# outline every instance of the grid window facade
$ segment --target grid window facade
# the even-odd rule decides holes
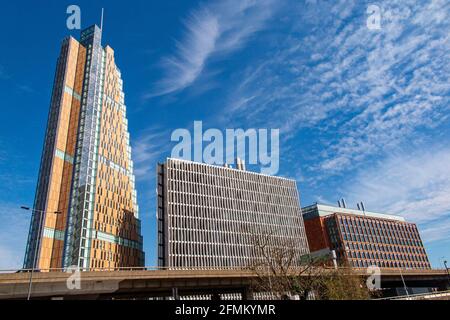
[[[383,268],[399,268],[422,269],[430,269],[431,267],[416,225],[412,223],[371,218],[369,217],[358,217],[342,214],[336,214],[326,220],[335,222],[326,225],[332,227],[339,236],[335,247],[341,254],[346,256],[347,261],[354,267],[367,267],[371,265],[376,265]]]
[[[168,159],[166,163],[158,166],[158,249],[159,265],[169,267],[219,268],[244,267],[251,265],[258,257],[256,252],[254,239],[255,235],[271,232],[271,246],[284,246],[288,241],[295,244],[295,258],[299,261],[301,255],[308,253],[308,247],[301,214],[297,189],[295,181],[239,170],[174,159]]]
[[[425,269],[430,269],[431,267],[417,227],[414,223],[410,223],[398,216],[389,215],[317,204],[302,209],[305,222],[306,231],[311,252],[319,254],[325,249],[335,250],[339,262],[358,268],[365,268],[374,264],[380,268]]]

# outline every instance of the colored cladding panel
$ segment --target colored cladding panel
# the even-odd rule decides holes
[[[55,154],[55,155],[61,159],[70,163],[71,164],[75,163],[74,162],[74,157],[58,149],[56,149]]]
[[[310,252],[314,252],[331,247],[330,246],[324,223],[324,219],[318,216],[317,218],[306,220],[304,222],[307,237],[309,246]]]
[[[97,189],[94,222],[95,235],[96,240],[92,244],[91,250],[97,253],[91,256],[91,265],[95,268],[106,268],[117,267],[120,261],[131,266],[138,266],[143,264],[142,242],[140,234],[140,224],[136,208],[134,178],[132,171],[129,136],[126,118],[126,109],[124,105],[122,82],[120,73],[114,62],[114,51],[108,46],[105,50],[105,75],[104,96],[101,121],[99,148],[99,159],[96,185]]]
[[[43,232],[44,237],[50,238],[62,241],[64,240],[64,232],[60,230],[59,230],[46,227],[44,229],[44,234]]]
[[[63,42],[58,60],[38,183],[34,208],[47,212],[43,214],[35,212],[32,219],[23,267],[56,268],[72,265],[83,267],[118,267],[143,265],[144,258],[132,164],[121,75],[114,62],[114,52],[110,47],[102,48],[101,43],[101,31],[96,25],[82,31],[80,42],[71,37],[66,38]],[[36,248],[38,254],[35,262]]]
[[[63,74],[62,81],[57,84],[56,90],[61,90],[56,130],[55,135],[56,139],[54,147],[55,153],[52,161],[46,206],[46,213],[45,218],[42,224],[44,228],[42,237],[46,237],[46,231],[48,228],[55,229],[64,234],[65,230],[65,223],[67,215],[69,198],[73,167],[73,156],[67,153],[69,129],[70,125],[72,112],[73,92],[69,92],[66,88],[74,83],[75,79],[75,70],[77,65],[79,45],[76,40],[69,38],[64,46],[63,53],[65,61],[65,66]],[[46,239],[46,250],[39,250],[38,266],[43,269],[52,268],[61,268],[61,259],[63,247],[61,243],[61,238],[54,241]],[[68,143],[75,144],[74,140]],[[54,212],[60,212],[56,215]]]
[[[25,255],[24,262],[24,267],[29,268],[34,266],[39,267],[38,255],[42,246],[41,240],[42,226],[45,221],[45,214],[42,212],[47,211],[47,202],[52,174],[52,169],[55,156],[55,148],[58,125],[59,115],[61,107],[62,92],[61,88],[64,81],[67,59],[69,48],[69,42],[67,38],[62,44],[60,56],[58,57],[51,101],[45,138],[42,155],[38,179],[34,204],[34,210],[32,216]]]
[[[104,51],[101,45],[101,31],[96,25],[83,31],[81,35],[81,44],[87,48],[85,72],[79,124],[80,129],[77,138],[77,147],[75,155],[76,172],[74,176],[69,213],[69,219],[67,225],[67,230],[63,265],[68,266],[75,265],[85,268],[89,268],[90,249],[92,240],[92,226],[95,191],[95,178],[97,169],[98,147],[100,120],[102,109],[102,99],[104,67]]]

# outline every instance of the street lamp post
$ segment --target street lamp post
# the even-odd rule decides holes
[[[409,293],[404,279],[400,265],[399,268],[398,268],[400,272],[401,279],[405,290],[406,292],[406,294],[409,298]]]
[[[450,287],[450,277],[449,268],[447,266],[447,260],[444,260],[443,262],[446,269],[447,275],[449,285]]]
[[[33,258],[33,263],[30,274],[29,285],[28,291],[27,300],[30,300],[31,297],[32,281],[34,270],[36,268],[37,260],[38,246],[39,246],[37,242],[35,244],[35,246]],[[60,211],[48,212],[47,212],[43,210],[39,210],[32,208],[24,206],[21,206],[21,209],[25,210],[30,211],[33,213],[40,213],[38,228],[37,232],[40,233],[42,226],[43,218],[45,215],[45,213],[49,213],[58,214],[62,213]],[[36,237],[36,241],[37,241],[39,235],[37,233]]]

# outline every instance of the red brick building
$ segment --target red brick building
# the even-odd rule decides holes
[[[405,221],[402,217],[359,210],[316,204],[302,209],[305,227],[311,255],[329,252],[334,249],[339,264],[346,264],[358,268],[364,268],[374,264],[382,268],[425,269],[431,268],[428,258],[416,225]]]

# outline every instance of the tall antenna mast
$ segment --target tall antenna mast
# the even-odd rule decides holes
[[[103,32],[103,26],[104,12],[104,8],[102,8],[101,15],[101,19],[100,28]]]

